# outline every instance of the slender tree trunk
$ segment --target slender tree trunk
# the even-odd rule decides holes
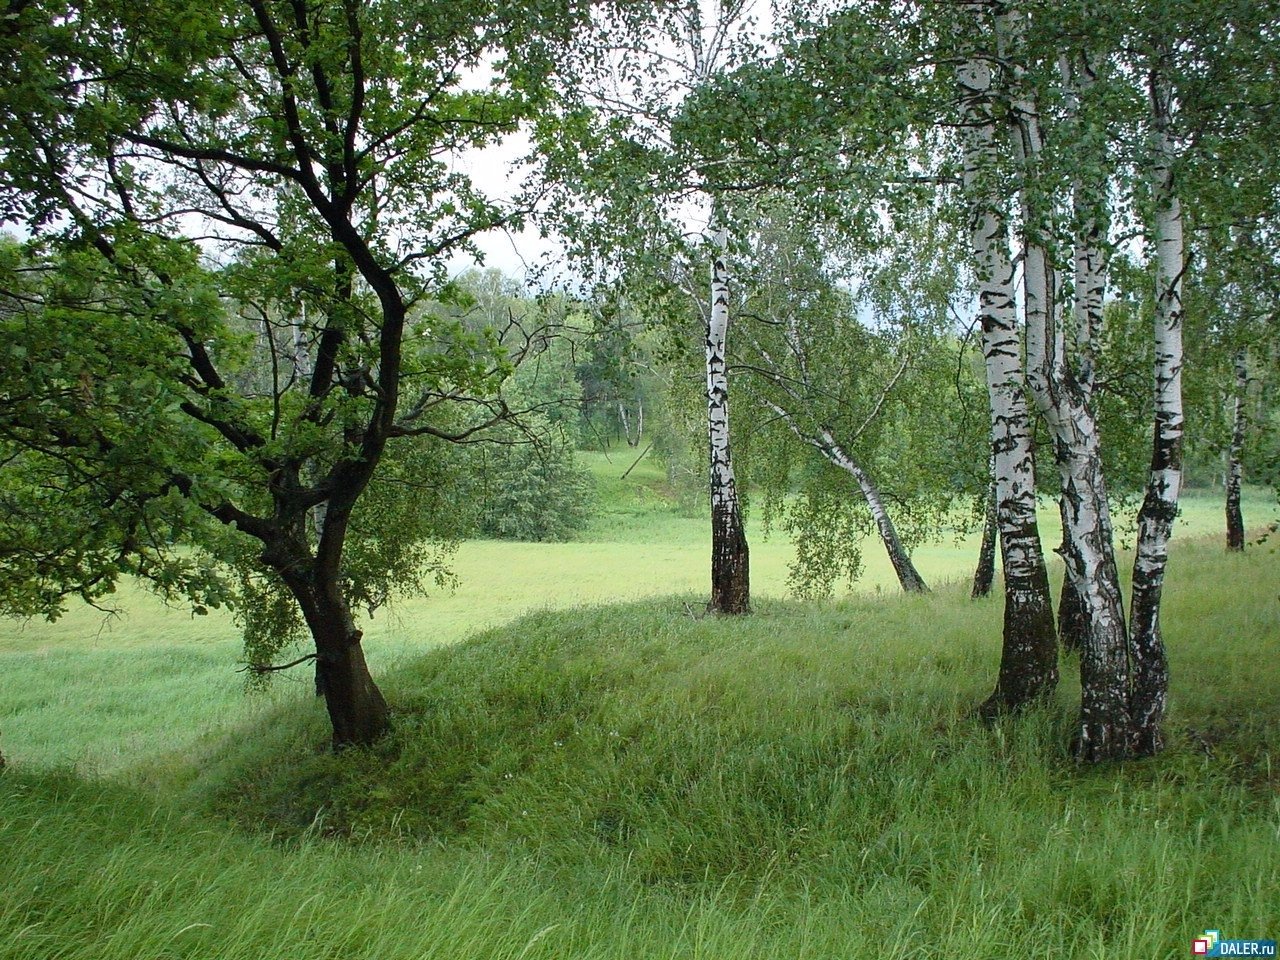
[[[997,522],[997,497],[994,476],[990,482],[984,518],[982,538],[977,565],[974,574],[971,592],[971,599],[978,599],[988,596],[994,583],[995,569],[995,548],[998,535]]]
[[[1101,246],[1102,231],[1098,210],[1100,201],[1105,203],[1106,183],[1094,184],[1094,195],[1090,197],[1084,180],[1078,176],[1072,180],[1073,211],[1075,222],[1073,253],[1074,278],[1072,311],[1075,337],[1075,383],[1082,405],[1091,405],[1095,375],[1097,342],[1101,332],[1106,282],[1106,259]],[[1073,581],[1072,569],[1085,569],[1085,559],[1078,558],[1066,565],[1058,610],[1058,628],[1060,643],[1064,649],[1081,652],[1088,641],[1090,618],[1088,601],[1079,585]],[[1089,56],[1074,59],[1064,54],[1059,57],[1060,72],[1067,95],[1067,109],[1073,120],[1078,119],[1080,110],[1079,98],[1097,79]],[[1072,506],[1071,501],[1064,492],[1058,499],[1063,531],[1061,554],[1065,559],[1073,547],[1070,521]],[[1101,540],[1114,559],[1114,549],[1106,503],[1094,505],[1104,513],[1104,528]]]
[[[1080,407],[1078,420],[1058,421],[1057,430],[1067,437],[1058,466],[1063,486],[1064,523],[1069,531],[1064,559],[1071,588],[1079,603],[1077,610],[1083,621],[1081,653],[1081,714],[1073,744],[1076,757],[1089,762],[1126,757],[1129,725],[1129,644],[1125,626],[1122,597],[1110,525],[1104,508],[1106,493],[1096,432],[1090,432],[1093,422],[1087,407]]]
[[[628,446],[633,448],[638,447],[643,436],[644,424],[644,415],[643,400],[639,399],[637,403],[637,414],[635,431],[633,436],[630,420],[624,402],[619,400],[617,406],[619,418],[625,440]]]
[[[706,352],[712,539],[710,612],[740,615],[749,611],[749,553],[732,464],[730,446],[727,361],[727,335],[729,323],[729,291],[726,259],[727,235],[724,226],[717,226],[713,233],[714,255],[711,274],[711,298],[706,337]]]
[[[624,404],[621,400],[617,400],[617,411],[622,435],[628,446],[632,446],[628,415]]]
[[[1134,753],[1139,756],[1154,755],[1163,747],[1162,724],[1167,702],[1168,669],[1159,616],[1169,543],[1178,508],[1182,478],[1183,420],[1181,377],[1183,358],[1182,333],[1182,278],[1186,266],[1180,205],[1173,173],[1172,92],[1168,83],[1156,73],[1149,82],[1155,134],[1155,157],[1152,170],[1155,211],[1156,292],[1154,382],[1155,416],[1151,470],[1139,518],[1130,615],[1134,675],[1133,696]]]
[[[820,448],[830,461],[853,476],[869,508],[884,546],[903,590],[907,592],[928,592],[927,585],[915,567],[897,533],[877,487],[870,477],[861,467],[837,442],[829,430],[823,429],[819,432]]]
[[[972,244],[979,282],[979,314],[990,403],[1001,550],[1005,587],[1004,630],[1001,663],[996,689],[979,710],[985,717],[1015,711],[1051,695],[1058,681],[1057,645],[1049,583],[1037,523],[1030,419],[1023,391],[1021,353],[1015,308],[1012,265],[1008,255],[1008,234],[993,177],[998,161],[989,63],[975,57],[957,68],[957,79],[966,112],[964,182],[969,195]],[[973,10],[980,32],[982,5]]]
[[[1064,569],[1057,611],[1057,618],[1059,641],[1064,650],[1079,653],[1085,646],[1089,626],[1087,604],[1072,579],[1070,565]],[[1068,521],[1069,505],[1063,497],[1059,504],[1064,530],[1064,536],[1059,552],[1065,559],[1072,546],[1070,536],[1065,533]]]
[[[1245,550],[1245,533],[1241,505],[1242,459],[1246,424],[1245,397],[1248,384],[1248,372],[1245,352],[1241,350],[1235,355],[1235,390],[1233,400],[1233,430],[1229,451],[1225,493],[1227,536],[1227,550],[1239,552]]]
[[[829,428],[820,428],[816,434],[802,429],[794,415],[773,401],[763,400],[764,405],[778,416],[800,440],[816,449],[831,463],[850,474],[855,480],[870,511],[900,584],[905,592],[928,592],[928,586],[914,566],[909,553],[903,545],[877,487],[871,477],[837,441]]]

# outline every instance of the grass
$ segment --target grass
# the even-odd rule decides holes
[[[0,638],[0,666],[7,678],[0,716],[10,768],[0,778],[0,958],[493,958],[1162,957],[1187,955],[1189,936],[1212,926],[1231,936],[1275,936],[1280,909],[1280,771],[1276,771],[1280,626],[1276,557],[1269,544],[1235,558],[1186,534],[1218,527],[1216,501],[1190,499],[1171,567],[1165,622],[1173,669],[1170,749],[1156,762],[1079,770],[1064,756],[1076,681],[1067,663],[1059,702],[1037,714],[987,730],[968,717],[994,677],[1000,604],[965,599],[972,543],[937,545],[932,580],[957,583],[926,597],[871,596],[877,583],[829,605],[801,605],[783,599],[786,545],[756,544],[756,571],[757,613],[746,620],[695,619],[707,563],[702,521],[672,512],[659,472],[645,462],[623,484],[621,465],[594,458],[603,509],[583,544],[465,544],[457,562],[464,584],[455,595],[418,600],[367,633],[378,671],[398,711],[395,735],[372,751],[325,755],[323,720],[302,679],[246,700],[234,673],[235,633],[221,617],[193,619],[125,589],[126,616],[105,628],[84,611]]]

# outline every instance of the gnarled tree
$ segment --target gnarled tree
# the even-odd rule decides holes
[[[519,219],[520,209],[487,200],[449,161],[461,150],[495,141],[537,107],[551,47],[570,30],[572,7],[468,0],[452,4],[270,0],[69,4],[36,0],[13,10],[0,37],[4,95],[0,211],[38,231],[41,246],[8,273],[7,341],[18,363],[6,363],[0,435],[6,457],[21,468],[5,472],[5,495],[21,508],[28,551],[4,553],[4,579],[26,583],[19,606],[53,615],[66,591],[97,597],[125,572],[141,575],[199,602],[254,601],[227,585],[239,579],[283,591],[313,644],[318,689],[325,699],[336,745],[369,743],[388,727],[388,707],[367,668],[352,603],[374,597],[389,583],[412,584],[422,559],[414,543],[430,533],[410,512],[397,518],[361,507],[383,461],[410,438],[463,439],[506,415],[497,389],[511,362],[495,341],[443,322],[416,323],[415,311],[444,281],[444,261],[484,231]],[[253,322],[272,370],[266,378],[240,376]],[[388,546],[377,561],[351,554],[353,540]],[[83,519],[91,536],[71,538],[71,517]],[[198,559],[172,548],[194,544]]]

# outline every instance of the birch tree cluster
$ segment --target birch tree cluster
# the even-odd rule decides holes
[[[1231,549],[1244,546],[1239,494],[1246,437],[1266,434],[1261,384],[1272,379],[1276,352],[1275,7],[1271,4],[1052,4],[977,0],[953,4],[878,2],[781,9],[763,38],[739,6],[675,8],[683,34],[644,29],[626,44],[630,76],[683,75],[683,86],[655,84],[636,102],[582,99],[601,150],[558,186],[608,227],[591,252],[636,284],[710,268],[711,286],[676,285],[704,311],[712,507],[735,485],[765,493],[764,517],[802,535],[794,579],[803,591],[824,593],[841,574],[857,575],[862,531],[876,530],[906,591],[926,589],[899,529],[928,530],[955,497],[970,495],[1000,547],[1005,607],[1002,662],[984,716],[1016,713],[1054,693],[1061,645],[1081,657],[1082,704],[1072,749],[1085,762],[1145,756],[1160,750],[1169,672],[1159,617],[1170,543],[1189,459],[1213,464],[1224,488]],[[973,391],[965,372],[985,379],[989,430],[946,468],[921,455],[965,434],[953,412]],[[1058,502],[1066,576],[1054,609],[1036,505],[1046,496]],[[1129,497],[1139,504],[1131,576],[1122,580],[1113,510]],[[946,384],[933,369],[950,355],[962,355],[966,329],[980,346],[981,361]],[[744,536],[713,527],[713,573],[725,554],[747,560]],[[879,301],[894,248],[906,251],[892,308]],[[634,209],[637,183],[648,206],[641,237],[611,215]],[[700,36],[738,55],[713,65]],[[725,470],[730,448],[747,454],[736,476]],[[666,262],[651,241],[670,236]],[[1266,480],[1265,455],[1252,467]]]

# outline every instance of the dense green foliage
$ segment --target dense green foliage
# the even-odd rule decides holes
[[[504,539],[541,541],[569,539],[586,525],[592,514],[592,479],[578,465],[571,441],[562,430],[547,426],[545,419],[526,420],[525,429],[542,429],[535,440],[509,434],[511,445],[477,451],[473,461],[476,471],[475,494],[478,514],[476,529],[479,535]]]
[[[514,7],[485,0],[453,4],[225,2],[136,5],[35,0],[12,6],[0,31],[0,215],[31,235],[25,249],[0,261],[0,307],[7,356],[0,400],[0,492],[9,508],[11,541],[0,552],[0,610],[57,616],[68,593],[96,599],[132,573],[202,610],[229,604],[243,621],[248,656],[264,663],[305,631],[313,641],[317,691],[325,697],[337,744],[372,741],[386,729],[386,705],[366,667],[353,607],[374,608],[442,573],[438,554],[468,510],[438,509],[447,480],[434,441],[461,442],[516,417],[501,391],[523,351],[492,328],[475,329],[423,306],[456,300],[448,278],[448,257],[477,254],[476,236],[523,221],[525,206],[509,197],[493,198],[454,165],[464,153],[501,143],[544,100],[552,55],[585,13],[573,2]]]

